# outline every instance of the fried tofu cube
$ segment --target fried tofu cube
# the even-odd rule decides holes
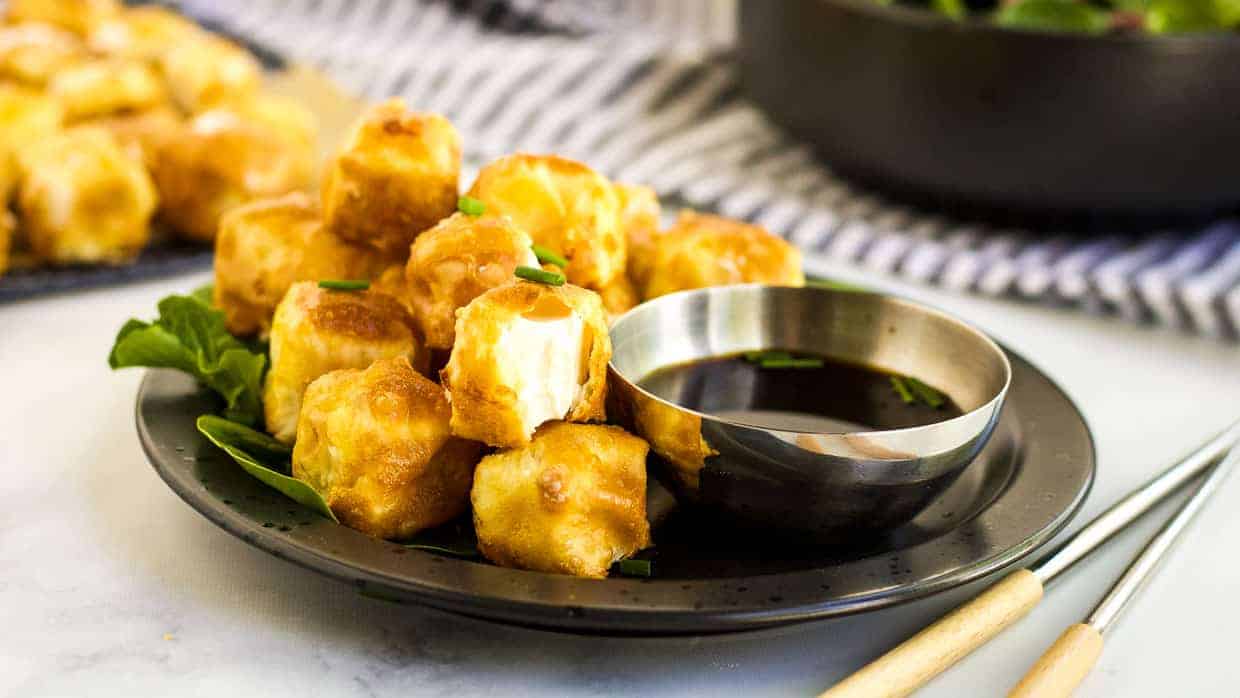
[[[120,13],[121,7],[119,0],[7,0],[7,20],[12,23],[23,23],[34,22],[50,24],[80,36],[86,36],[104,21]]]
[[[87,43],[91,50],[107,55],[154,62],[158,62],[164,54],[178,44],[202,38],[203,32],[196,24],[180,14],[160,6],[141,6],[126,9],[99,22],[88,36]]]
[[[0,278],[8,271],[12,245],[16,224],[16,220],[12,213],[5,209],[0,210]]]
[[[159,199],[144,166],[128,156],[107,130],[86,127],[65,131],[23,148],[20,154],[22,176],[18,196],[18,207],[31,248],[37,257],[52,264],[97,263],[121,264],[136,257],[149,239],[149,225]]]
[[[634,285],[626,275],[620,275],[598,291],[610,324],[616,319],[640,303],[640,299]]]
[[[279,95],[260,93],[230,101],[225,105],[229,111],[246,120],[266,126],[271,132],[288,141],[307,149],[307,156],[313,159],[319,133],[318,119],[312,111],[299,101]]]
[[[152,171],[157,167],[160,150],[178,136],[185,121],[177,110],[167,105],[130,113],[118,114],[91,120],[89,124],[108,129],[130,156],[141,161]]]
[[[373,279],[370,285],[371,289],[394,297],[403,305],[417,324],[417,317],[409,301],[408,285],[405,276],[405,265],[401,263],[391,263],[380,271]],[[356,249],[370,249],[357,246],[350,246]]]
[[[29,145],[41,143],[62,130],[64,111],[60,103],[53,99],[30,89],[8,85],[0,85],[0,149],[8,156]]]
[[[186,238],[208,242],[214,240],[222,213],[249,201],[277,196],[306,188],[313,177],[307,164],[313,161],[311,148],[279,134],[267,124],[250,119],[229,108],[217,108],[198,114],[159,148],[153,173],[162,200],[161,217]]]
[[[654,258],[642,297],[649,299],[676,291],[723,285],[750,283],[790,286],[803,286],[804,282],[800,252],[791,244],[758,226],[722,217],[686,211],[681,214],[674,226],[656,238]]]
[[[196,113],[229,101],[251,96],[258,91],[262,75],[260,63],[246,49],[220,36],[203,34],[189,40],[179,41],[161,55],[161,66],[175,102],[188,113]]]
[[[328,223],[342,238],[390,253],[407,250],[417,236],[456,210],[461,156],[460,138],[454,127],[442,116],[408,112],[402,99],[392,99],[367,109],[353,125],[342,149],[327,168],[322,191],[324,211]]]
[[[223,215],[215,245],[214,282],[214,302],[224,312],[227,329],[236,336],[268,331],[277,306],[294,282],[330,279],[366,279],[379,272],[383,262],[373,251],[346,244],[323,226],[317,200],[301,191],[275,198],[259,200],[234,208]]]
[[[468,195],[484,202],[484,216],[506,216],[538,243],[570,260],[566,272],[569,282],[589,289],[600,289],[624,272],[626,259],[624,234],[620,224],[620,202],[614,186],[605,178],[582,163],[551,155],[515,154],[498,159],[481,170]]]
[[[606,369],[612,350],[602,303],[596,293],[570,285],[557,287],[521,281],[492,289],[474,299],[458,313],[453,349],[440,377],[452,404],[452,431],[456,435],[498,447],[516,447],[528,443],[535,429],[548,420],[601,421],[605,418]]]
[[[415,363],[422,362],[424,351],[415,338],[407,312],[394,298],[374,291],[334,291],[321,288],[314,282],[294,282],[277,307],[270,332],[270,367],[265,380],[263,396],[267,430],[280,441],[292,443],[296,435],[297,422],[306,388],[314,379],[337,369],[366,367],[378,359],[403,357]]]
[[[31,23],[19,25],[0,27],[0,76],[15,81],[34,87],[42,87],[59,71],[88,58],[86,49],[79,39],[73,35],[50,25]]]
[[[621,224],[626,241],[627,259],[627,275],[635,287],[639,289],[645,286],[653,262],[655,238],[659,235],[661,207],[655,191],[650,187],[634,185],[616,184],[616,190],[620,201],[621,213]]]
[[[69,121],[86,119],[128,111],[136,111],[152,108],[166,102],[167,95],[162,81],[152,68],[141,62],[122,59],[85,62],[62,70],[52,78],[48,85],[48,94],[62,103]]]
[[[487,456],[477,465],[471,495],[475,527],[481,553],[497,565],[545,572],[604,578],[612,564],[650,545],[646,508],[646,442],[617,427],[556,422],[542,426],[528,445]]]
[[[318,491],[341,522],[370,536],[387,539],[403,539],[457,517],[466,509],[474,468],[481,455],[481,444],[451,436],[448,425],[450,409],[442,388],[414,370],[404,357],[377,360],[367,368],[335,370],[314,380],[305,391],[292,460],[292,473]]]
[[[458,213],[443,220],[414,240],[406,269],[408,299],[429,348],[450,349],[454,343],[456,312],[485,291],[512,282],[516,266],[538,267],[539,263],[531,248],[530,237],[503,218],[484,218]]]

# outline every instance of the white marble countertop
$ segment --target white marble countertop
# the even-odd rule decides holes
[[[135,435],[132,406],[141,371],[109,372],[104,358],[115,332],[128,316],[150,317],[160,296],[195,287],[204,277],[183,278],[0,307],[0,621],[0,694],[17,696],[210,695],[335,696],[629,694],[810,695],[820,690],[946,609],[952,598],[939,598],[862,616],[740,636],[649,640],[586,638],[506,627],[361,597],[353,590],[255,550],[214,527],[170,493],[146,462]],[[1078,524],[1240,414],[1240,350],[1235,346],[1068,311],[982,299],[868,280],[941,305],[973,320],[1039,364],[1075,397],[1095,431],[1100,459],[1098,482]],[[1235,660],[1234,627],[1239,615],[1240,476],[1225,486],[1108,641],[1101,662],[1078,693],[1082,696],[1238,695],[1240,663]],[[1084,616],[1158,521],[1152,519],[1062,579],[1032,615],[918,694],[942,697],[1002,695],[1065,626]]]

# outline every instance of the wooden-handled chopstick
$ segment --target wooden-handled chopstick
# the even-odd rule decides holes
[[[958,608],[821,694],[825,698],[892,698],[908,695],[1025,615],[1040,601],[1045,587],[1136,519],[1200,474],[1227,453],[1240,439],[1239,421],[1186,457],[1119,501],[1027,568],[1013,572],[972,600]]]
[[[1067,698],[1093,667],[1101,653],[1104,635],[1144,585],[1179,537],[1240,459],[1240,453],[1233,453],[1213,469],[1179,511],[1150,541],[1084,622],[1070,626],[1036,663],[1009,694],[1009,698]]]

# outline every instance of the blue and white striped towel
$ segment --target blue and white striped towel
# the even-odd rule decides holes
[[[961,291],[1050,302],[1235,339],[1240,329],[1240,223],[1224,219],[1202,230],[1177,230],[1139,237],[1067,231],[1057,235],[991,227],[951,219],[890,201],[838,178],[813,158],[810,148],[784,135],[738,93],[735,70],[726,50],[734,34],[734,0],[455,0],[186,0],[185,9],[327,72],[355,93],[373,98],[401,95],[417,108],[444,112],[462,132],[471,167],[515,150],[552,151],[585,161],[618,180],[650,184],[671,201],[756,221],[800,245],[810,257],[818,256]]]

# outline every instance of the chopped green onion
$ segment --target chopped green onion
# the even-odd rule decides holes
[[[932,387],[913,377],[906,377],[905,380],[907,385],[915,395],[930,407],[936,409],[944,405],[945,399],[942,393]]]
[[[568,266],[569,262],[566,258],[547,248],[537,244],[533,244],[531,248],[540,263],[549,263],[564,268]]]
[[[370,289],[370,281],[366,280],[319,280],[318,286],[324,289],[344,291],[358,291]]]
[[[774,359],[789,359],[793,358],[789,352],[780,350],[757,350],[744,352],[743,356],[746,361],[755,363],[759,363],[765,360]]]
[[[470,216],[481,216],[485,211],[485,204],[480,200],[467,196],[461,196],[458,200],[458,210],[463,213]]]
[[[517,266],[514,273],[518,277],[530,281],[541,283],[554,286],[560,286],[565,283],[566,277],[562,274],[526,266]]]
[[[916,398],[906,383],[906,379],[899,376],[891,376],[890,380],[893,388],[905,404],[912,404],[916,402]]]
[[[621,576],[650,578],[652,575],[652,564],[650,560],[634,559],[625,559],[620,561],[616,565],[617,571]]]
[[[818,358],[766,358],[759,361],[759,367],[766,369],[777,369],[790,368],[794,369],[817,368],[821,368],[824,364],[823,360]]]

